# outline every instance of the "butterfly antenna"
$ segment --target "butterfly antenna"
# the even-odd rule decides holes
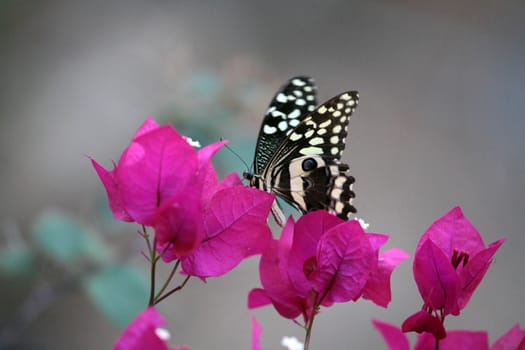
[[[230,147],[229,148],[228,144],[225,144],[224,147],[230,151],[233,154],[245,165],[246,169],[251,170],[247,163],[244,160],[241,156]],[[220,138],[221,141],[224,139]]]

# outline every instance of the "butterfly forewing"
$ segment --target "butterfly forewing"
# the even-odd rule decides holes
[[[276,93],[265,115],[259,132],[254,159],[254,174],[261,174],[267,167],[268,163],[279,147],[286,139],[288,134],[298,125],[307,114],[315,109],[316,103],[316,88],[313,79],[303,76],[299,76],[291,79]]]
[[[358,93],[355,91],[350,91],[338,95],[327,101],[305,117],[289,134],[285,142],[281,142],[279,146],[268,163],[263,174],[263,178],[276,175],[267,173],[267,172],[279,170],[283,164],[291,162],[294,159],[304,156],[323,155],[324,157],[339,160],[344,152],[347,134],[349,120],[358,103]]]

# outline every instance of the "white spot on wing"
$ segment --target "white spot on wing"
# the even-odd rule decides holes
[[[289,121],[289,125],[293,127],[295,127],[301,122],[297,119],[293,119]]]
[[[277,128],[276,128],[268,125],[264,125],[263,132],[266,134],[274,134],[277,130]]]
[[[288,102],[287,101],[288,99],[286,95],[282,93],[279,93],[276,97],[276,101],[282,103]]]
[[[306,82],[300,79],[293,79],[292,82],[293,85],[298,86],[303,86],[307,83]]]
[[[287,129],[288,129],[288,123],[286,121],[282,121],[280,122],[279,122],[278,126],[279,130],[284,131]]]
[[[297,118],[301,116],[301,113],[299,109],[294,109],[288,116],[288,118],[295,119],[293,118]]]
[[[323,138],[319,137],[316,137],[312,138],[309,142],[309,144],[313,146],[321,144],[325,143],[324,142]]]
[[[321,123],[320,125],[319,123],[319,128],[325,128],[331,124],[332,122],[332,120],[331,119],[327,119],[326,121]]]
[[[301,149],[299,152],[300,153],[304,155],[321,154],[322,152],[322,148],[311,146],[313,147],[309,147]]]
[[[296,141],[302,138],[303,136],[304,135],[293,132],[289,137],[291,141]]]
[[[303,99],[297,99],[295,103],[296,103],[296,105],[302,106],[306,104],[306,101]]]

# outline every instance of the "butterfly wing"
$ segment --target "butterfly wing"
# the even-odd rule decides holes
[[[267,163],[261,176],[265,189],[269,189],[303,212],[320,209],[325,209],[344,219],[348,219],[349,214],[356,211],[350,202],[354,195],[351,187],[354,181],[347,165],[340,162],[345,146],[349,119],[358,104],[358,92],[350,91],[338,95],[329,100],[307,115],[302,120],[286,137],[280,144]]]
[[[291,79],[285,84],[280,89],[274,96],[264,117],[258,136],[254,159],[254,173],[260,175],[267,166],[269,161],[290,132],[296,127],[307,114],[315,109],[316,103],[316,87],[313,79],[303,76],[298,76]]]

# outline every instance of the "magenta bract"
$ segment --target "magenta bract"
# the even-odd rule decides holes
[[[304,320],[309,320],[318,305],[329,306],[336,302],[354,301],[365,295],[376,304],[386,306],[390,297],[390,291],[384,292],[377,289],[390,288],[389,280],[391,272],[398,263],[409,256],[405,253],[394,249],[384,256],[379,253],[379,247],[386,242],[387,236],[376,234],[366,234],[357,221],[344,221],[324,211],[320,210],[303,215],[295,225],[291,217],[287,222],[280,239],[273,241],[263,253],[260,264],[260,273],[263,289],[253,289],[248,298],[249,307],[258,307],[272,303],[278,312],[284,317],[293,319],[302,314]],[[379,263],[380,258],[386,262]]]
[[[139,314],[127,327],[123,332],[114,345],[113,350],[141,350],[145,349],[156,350],[169,350],[169,349],[165,341],[159,337],[156,330],[166,323],[164,319],[155,308],[148,308]]]
[[[492,261],[492,257],[506,239],[504,238],[485,246],[478,232],[463,214],[460,207],[456,207],[432,224],[421,238],[416,249],[413,268],[414,276],[420,293],[425,303],[425,308],[432,310],[443,310],[444,315],[450,314],[457,315],[467,304],[474,291],[481,281]]]
[[[163,201],[188,190],[189,185],[196,190],[196,195],[200,197],[200,188],[192,183],[198,175],[199,162],[197,153],[191,145],[170,126],[159,126],[149,117],[138,130],[129,145],[112,171],[108,171],[92,160],[93,165],[106,189],[111,210],[117,220],[132,221],[145,225],[151,225],[157,210]]]
[[[274,196],[267,193],[243,186],[237,174],[231,174],[219,181],[210,159],[226,141],[211,144],[197,151],[170,126],[159,126],[149,117],[138,130],[112,171],[108,171],[92,160],[93,165],[106,189],[111,210],[116,219],[154,227],[156,247],[165,262],[180,260],[184,273],[203,278],[222,275],[240,263],[242,259],[254,254],[260,254],[272,237],[266,221]]]

